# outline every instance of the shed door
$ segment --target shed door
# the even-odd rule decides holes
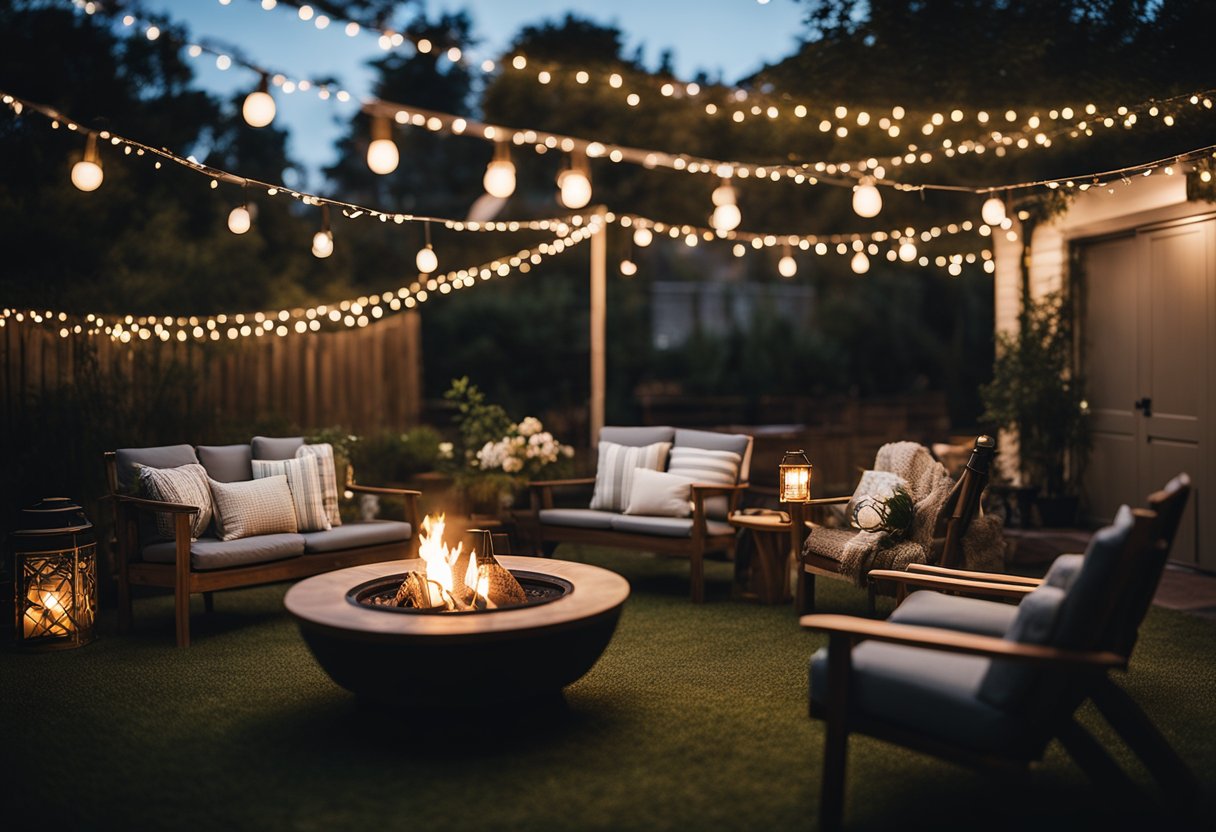
[[[1189,473],[1196,487],[1171,553],[1171,560],[1216,570],[1216,518],[1204,484],[1213,481],[1213,398],[1216,387],[1216,219],[1170,226],[1082,245],[1080,253],[1084,280],[1083,352],[1092,412],[1093,450],[1086,480],[1093,521],[1108,522],[1120,504],[1143,505],[1145,497],[1181,470]]]

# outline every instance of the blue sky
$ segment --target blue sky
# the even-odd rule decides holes
[[[700,69],[730,82],[790,53],[801,30],[802,5],[787,0],[607,0],[431,0],[424,5],[428,13],[468,10],[480,45],[468,58],[477,62],[498,56],[522,26],[563,17],[568,12],[622,28],[628,53],[641,45],[646,64],[653,68],[664,50],[671,50],[679,78],[690,78]],[[211,39],[233,45],[255,62],[294,77],[337,76],[356,99],[369,93],[371,74],[365,62],[384,54],[371,34],[347,37],[336,23],[323,30],[299,20],[294,9],[284,4],[265,12],[256,0],[231,0],[225,5],[216,0],[147,0],[144,7],[186,24],[195,39]],[[310,168],[310,183],[318,182],[316,170],[333,159],[333,143],[343,128],[334,118],[348,119],[358,105],[320,101],[314,94],[276,95],[279,113],[275,123],[291,130],[290,153]],[[214,58],[205,54],[193,61],[201,86],[223,95],[253,87],[257,78],[237,66],[222,72],[216,68]]]

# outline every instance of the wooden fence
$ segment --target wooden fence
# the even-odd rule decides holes
[[[217,342],[142,341],[128,344],[117,343],[104,336],[71,335],[65,338],[43,326],[9,320],[0,330],[0,394],[7,428],[21,424],[30,414],[20,412],[58,389],[83,383],[80,373],[96,373],[100,378],[88,381],[107,383],[133,397],[149,394],[148,385],[168,386],[170,377],[176,382],[168,402],[152,397],[158,407],[181,407],[204,416],[197,423],[280,423],[304,429],[341,425],[362,434],[385,428],[400,430],[418,423],[422,405],[422,373],[419,317],[415,311],[395,315],[364,328],[298,335],[253,337]]]

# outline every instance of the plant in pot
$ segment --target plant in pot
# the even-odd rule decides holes
[[[998,333],[992,381],[980,388],[984,411],[981,419],[1016,434],[1021,485],[1037,489],[1036,507],[1043,525],[1068,525],[1076,521],[1079,502],[1079,486],[1090,448],[1083,379],[1076,374],[1073,365],[1074,344],[1071,306],[1066,296],[1057,291],[1026,303],[1016,333]]]

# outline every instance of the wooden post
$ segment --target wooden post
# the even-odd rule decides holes
[[[589,408],[590,446],[595,448],[605,417],[605,377],[606,297],[606,209],[602,205],[595,210],[593,222],[598,223],[598,227],[591,236],[590,247],[590,397]]]

